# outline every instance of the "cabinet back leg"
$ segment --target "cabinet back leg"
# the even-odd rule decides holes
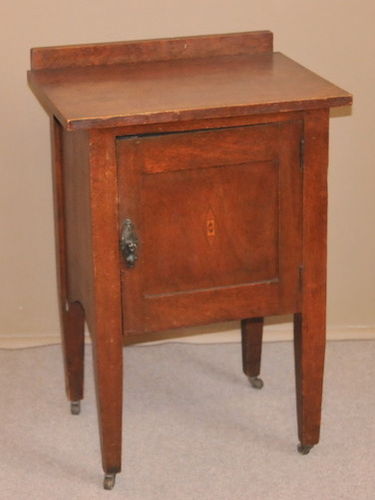
[[[62,313],[62,339],[64,359],[66,391],[69,400],[73,402],[77,402],[83,399],[84,362],[84,320],[85,318],[84,311],[80,303],[76,302],[70,304],[66,304]]]
[[[52,173],[54,181],[54,207],[57,277],[59,292],[61,326],[62,330],[62,338],[65,372],[66,392],[70,401],[78,403],[83,397],[84,355],[84,327],[85,315],[84,310],[79,302],[69,302],[69,292],[67,266],[67,244],[66,237],[67,229],[66,224],[64,182],[63,139],[63,131],[61,126],[55,118],[51,116]],[[78,414],[77,405],[72,408],[72,413]]]
[[[262,344],[264,317],[257,317],[259,318],[243,319],[241,322],[242,352],[243,372],[247,375],[252,386],[259,389],[263,386],[262,380],[258,377],[260,373],[261,360]]]

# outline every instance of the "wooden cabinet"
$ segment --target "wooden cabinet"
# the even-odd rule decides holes
[[[83,326],[86,319],[93,341],[105,487],[110,489],[121,466],[122,373],[123,340],[142,338],[150,332],[227,320],[241,320],[243,369],[254,387],[261,388],[260,368],[263,316],[294,313],[297,404],[300,450],[304,454],[319,440],[325,337],[326,231],[328,132],[329,107],[351,103],[350,95],[273,50],[271,32],[252,32],[236,34],[105,44],[33,49],[29,84],[50,115],[52,125],[56,228],[62,327],[65,353],[67,392],[75,414],[83,397]]]

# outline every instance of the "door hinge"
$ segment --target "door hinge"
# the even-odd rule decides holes
[[[305,140],[303,136],[300,141],[300,168],[302,169],[304,168],[304,164],[305,148]]]
[[[298,284],[300,291],[302,290],[303,286],[304,267],[303,264],[302,266],[301,264],[298,268]]]

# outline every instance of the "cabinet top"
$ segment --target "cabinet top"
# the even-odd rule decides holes
[[[57,47],[38,48],[31,51],[31,69],[28,73],[29,85],[48,112],[56,116],[66,129],[109,127],[210,118],[220,118],[252,114],[292,111],[346,105],[352,103],[352,95],[332,84],[285,56],[272,50],[272,32],[255,32],[168,39]]]

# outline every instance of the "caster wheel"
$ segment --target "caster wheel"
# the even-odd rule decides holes
[[[313,447],[312,445],[305,445],[299,444],[297,448],[298,452],[303,455],[307,455]]]
[[[105,474],[103,484],[104,489],[109,490],[113,489],[115,482],[116,474]]]
[[[79,415],[81,410],[81,405],[80,401],[72,401],[70,405],[71,413],[73,415]]]
[[[263,381],[261,378],[257,377],[248,377],[249,379],[249,381],[252,387],[256,389],[262,389],[264,385]]]

